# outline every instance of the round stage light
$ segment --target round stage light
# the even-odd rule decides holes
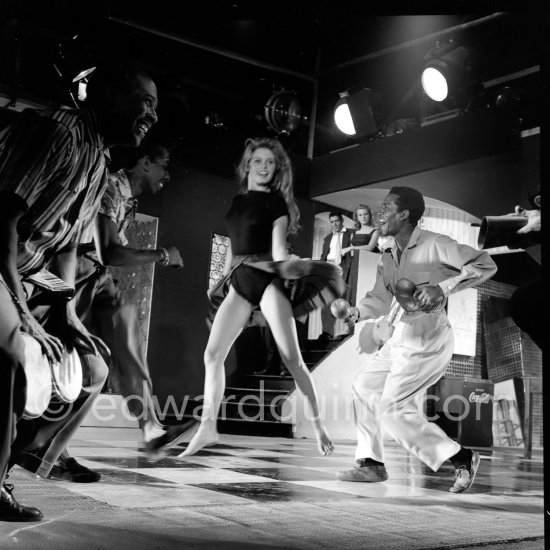
[[[356,134],[355,128],[349,107],[345,99],[341,99],[337,105],[334,112],[334,119],[337,126],[339,130],[348,135],[352,136]]]
[[[449,90],[447,79],[443,73],[439,69],[432,67],[428,67],[423,71],[421,79],[422,81],[422,86],[425,92],[432,100],[440,102],[445,100],[448,96]]]

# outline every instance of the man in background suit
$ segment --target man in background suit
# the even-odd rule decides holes
[[[329,219],[332,231],[325,237],[321,256],[320,260],[330,262],[336,264],[341,271],[341,275],[346,284],[348,280],[352,257],[350,253],[342,254],[342,250],[350,246],[350,242],[352,233],[344,227],[343,218],[341,212],[330,212]],[[330,310],[330,305],[321,309],[322,327],[322,333],[319,339],[326,340],[334,337],[335,319]]]

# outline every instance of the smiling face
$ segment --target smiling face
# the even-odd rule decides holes
[[[124,93],[120,92],[113,92],[111,99],[111,111],[104,122],[106,146],[118,145],[138,146],[149,130],[158,120],[156,110],[158,104],[156,87],[153,81],[143,76],[137,76],[136,84],[132,91]]]
[[[271,182],[276,169],[276,160],[272,151],[267,148],[258,148],[253,152],[248,165],[248,189],[251,190],[270,192]]]
[[[155,194],[162,190],[165,185],[169,183],[170,179],[169,170],[169,165],[170,159],[168,151],[165,151],[163,155],[156,157],[152,160],[147,157],[147,180],[148,190],[153,194]]]
[[[366,209],[361,208],[357,210],[356,214],[357,220],[362,226],[366,226],[371,225],[371,216],[368,210]]]

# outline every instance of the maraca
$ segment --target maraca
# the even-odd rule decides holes
[[[403,297],[413,297],[416,290],[416,285],[410,280],[406,278],[400,278],[396,283],[395,290],[397,294]]]
[[[396,282],[395,289],[395,296],[400,305],[408,312],[416,311],[420,307],[414,295],[415,295],[417,288],[415,284],[410,280],[406,278],[401,278]]]
[[[341,298],[334,300],[331,304],[330,308],[333,316],[338,319],[345,321],[352,313],[350,303],[344,299]]]

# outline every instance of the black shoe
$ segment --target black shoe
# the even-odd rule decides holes
[[[58,461],[52,468],[48,477],[48,479],[69,481],[79,483],[90,483],[99,481],[101,478],[101,474],[90,469],[78,463],[72,456],[61,461]]]
[[[280,376],[285,377],[286,377],[290,376],[290,372],[285,368],[281,368],[280,375]]]
[[[24,506],[18,503],[12,494],[14,489],[13,485],[4,483],[1,489],[0,498],[0,521],[15,521],[28,522],[41,521],[43,517],[42,513],[37,508]]]
[[[194,419],[190,419],[182,424],[169,427],[164,434],[147,442],[144,449],[150,458],[160,458],[165,452],[168,447],[176,445],[180,437],[182,436],[192,428],[198,424],[198,421]]]

